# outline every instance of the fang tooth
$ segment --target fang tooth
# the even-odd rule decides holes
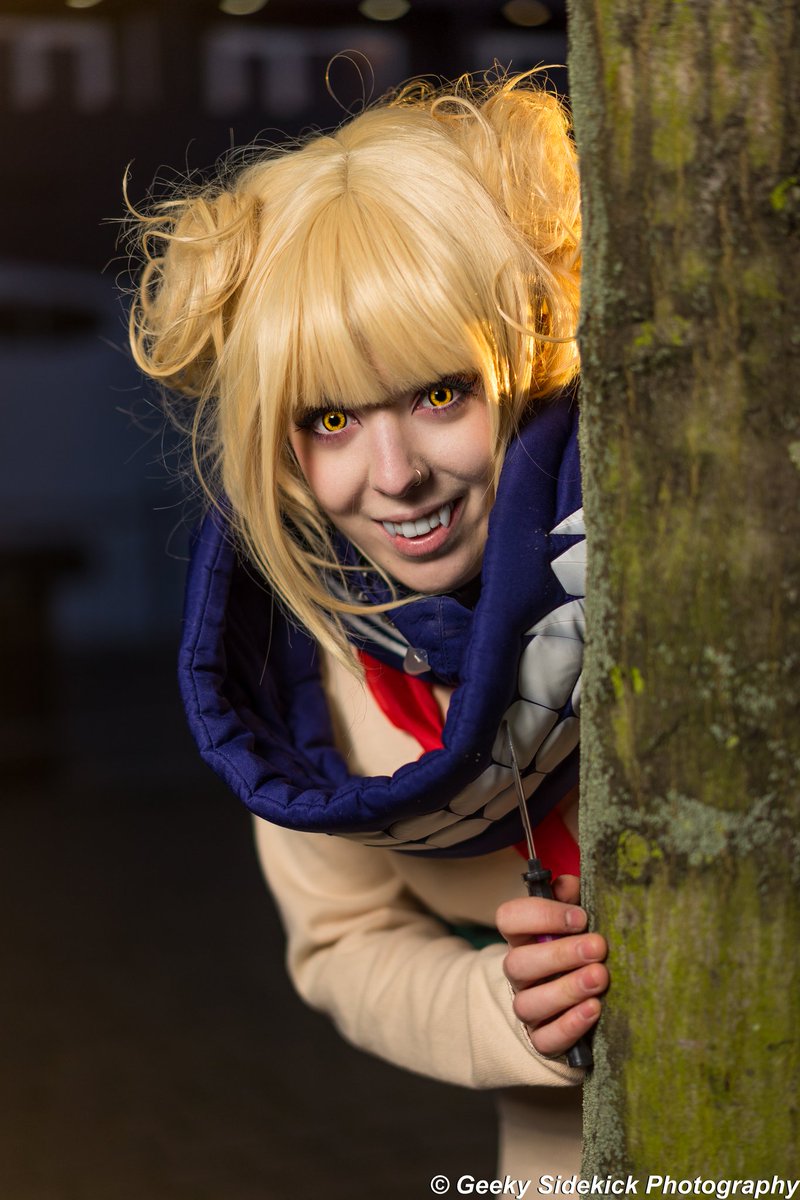
[[[449,527],[452,514],[452,507],[450,503],[443,505],[439,512],[439,519],[441,523],[445,528]]]
[[[384,528],[390,536],[395,536],[395,527],[393,523],[388,521],[383,521],[382,523]]]

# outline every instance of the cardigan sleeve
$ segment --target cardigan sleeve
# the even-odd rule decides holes
[[[501,968],[506,947],[496,944],[477,951],[417,901],[392,865],[395,852],[363,847],[340,838],[288,830],[256,819],[256,844],[263,869],[281,912],[288,939],[288,970],[298,992],[309,1005],[329,1014],[346,1040],[397,1065],[446,1082],[477,1088],[541,1085],[561,1086],[581,1082],[582,1072],[537,1054],[513,1012],[511,991]]]

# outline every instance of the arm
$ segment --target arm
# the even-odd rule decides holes
[[[296,988],[308,1004],[329,1014],[343,1035],[354,1044],[400,1066],[446,1081],[477,1088],[578,1083],[583,1073],[539,1055],[514,1014],[509,985],[503,973],[504,947],[499,944],[477,951],[447,929],[434,915],[421,909],[393,869],[394,852],[362,847],[343,839],[282,829],[256,820],[256,837],[261,863],[281,911],[288,936],[288,968]]]

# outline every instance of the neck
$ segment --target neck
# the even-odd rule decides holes
[[[456,601],[466,608],[471,610],[475,608],[481,593],[482,577],[480,573],[460,588],[449,593]]]

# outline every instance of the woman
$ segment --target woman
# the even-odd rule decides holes
[[[181,661],[183,698],[202,753],[254,811],[261,862],[285,920],[293,981],[307,1002],[330,1013],[345,1036],[393,1062],[453,1082],[499,1090],[502,1170],[521,1178],[578,1169],[579,1148],[578,1073],[557,1058],[596,1021],[606,980],[604,940],[585,930],[574,869],[576,755],[583,620],[583,533],[573,394],[578,286],[578,179],[562,106],[527,76],[474,88],[466,81],[437,93],[415,85],[353,119],[332,136],[315,136],[299,147],[256,153],[246,166],[139,219],[147,260],[131,322],[133,351],[144,371],[190,399],[194,461],[213,505],[193,549]],[[510,728],[543,857],[559,876],[555,901],[519,898],[522,836],[502,722]]]

